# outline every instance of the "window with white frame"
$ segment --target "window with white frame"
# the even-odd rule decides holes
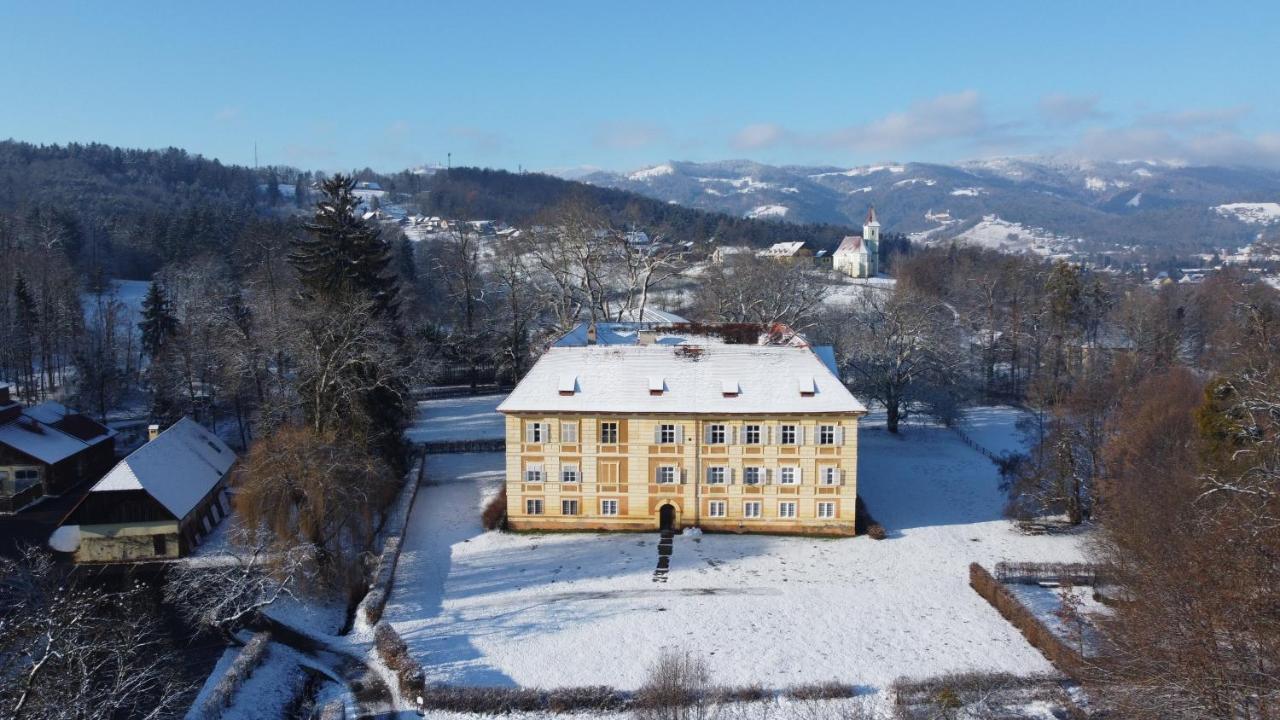
[[[793,485],[798,484],[799,480],[800,471],[798,467],[790,466],[780,467],[778,471],[778,482],[782,485]]]
[[[748,485],[758,485],[762,483],[764,479],[764,469],[759,467],[746,467],[743,471],[743,484]]]
[[[708,504],[708,517],[725,517],[727,513],[725,501],[710,501]]]
[[[656,482],[659,484],[673,484],[677,482],[679,469],[674,466],[658,466],[656,473]]]
[[[577,483],[580,479],[579,468],[577,465],[567,464],[562,466],[561,471],[561,481],[564,483]]]
[[[526,515],[541,515],[543,512],[543,501],[540,499],[526,499]]]
[[[786,501],[778,503],[778,517],[783,518],[792,518],[796,517],[796,507],[797,503],[793,501]]]
[[[578,442],[578,424],[574,422],[561,423],[561,443],[574,443]]]
[[[659,426],[658,441],[661,444],[673,444],[677,442],[677,426],[673,424],[664,424]]]
[[[827,519],[835,517],[835,502],[819,502],[817,505],[817,514],[818,518],[823,518]]]
[[[579,514],[579,501],[575,499],[573,500],[562,500],[562,515],[573,516]]]
[[[761,518],[761,503],[757,501],[743,503],[743,518]]]
[[[835,425],[819,425],[817,433],[817,441],[819,445],[833,445],[837,444],[837,429]]]
[[[745,425],[743,429],[743,443],[749,445],[757,445],[762,444],[762,427],[759,425]]]
[[[612,516],[618,515],[618,501],[616,500],[601,500],[601,515]]]
[[[712,424],[707,426],[707,444],[727,444],[727,427],[723,424]]]
[[[531,443],[543,443],[547,439],[545,438],[546,428],[542,422],[536,422],[526,421],[526,442]]]
[[[707,475],[706,482],[709,484],[725,484],[727,480],[728,471],[726,467],[721,466],[707,467]]]
[[[605,421],[600,423],[600,443],[605,444],[615,444],[619,443],[619,423],[616,421]]]
[[[821,471],[821,480],[823,485],[839,485],[841,478],[841,470],[837,467],[824,467]]]
[[[543,482],[543,465],[532,463],[527,465],[526,465],[524,477],[526,483],[539,483]]]
[[[798,427],[795,425],[781,425],[779,428],[779,443],[785,445],[793,445],[798,444]]]

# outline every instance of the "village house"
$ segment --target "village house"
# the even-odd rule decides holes
[[[835,270],[855,278],[873,278],[879,271],[878,261],[879,257],[880,225],[877,219],[874,205],[868,211],[861,236],[850,235],[845,237],[835,251],[833,257],[833,266]]]
[[[45,496],[57,496],[102,476],[115,460],[115,432],[86,416],[54,402],[48,402],[27,408],[13,399],[9,384],[0,383],[0,512],[16,512]]]
[[[799,260],[812,258],[814,254],[812,249],[808,248],[803,241],[778,242],[763,250],[761,250],[756,254],[760,257],[786,262],[795,262]]]
[[[849,535],[855,532],[858,421],[866,409],[838,380],[829,348],[816,349],[786,326],[611,323],[580,325],[551,346],[498,409],[506,418],[506,485],[509,526],[516,530],[675,530],[695,526],[709,531]]]
[[[48,541],[52,549],[73,554],[75,562],[124,562],[185,557],[227,514],[226,484],[237,456],[223,441],[190,418],[184,418],[160,433],[154,425],[151,439],[111,469],[70,512]]]

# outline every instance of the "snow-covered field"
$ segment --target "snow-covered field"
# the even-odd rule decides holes
[[[434,456],[427,462],[428,485],[419,492],[386,614],[425,665],[431,681],[481,685],[555,686],[606,684],[629,690],[643,683],[646,668],[664,647],[690,649],[706,657],[716,684],[761,684],[771,688],[835,679],[878,692],[899,676],[923,677],[952,671],[985,670],[1025,674],[1051,671],[1043,657],[966,584],[969,562],[1083,560],[1079,536],[1024,536],[999,514],[1003,503],[994,466],[947,429],[911,424],[899,438],[884,432],[882,419],[872,418],[860,436],[859,488],[874,516],[890,530],[888,540],[713,535],[677,537],[667,583],[653,583],[657,534],[511,534],[481,531],[479,508],[502,484],[502,454]],[[991,409],[989,427],[1012,427],[1012,421],[996,422],[1008,409]]]
[[[115,300],[120,302],[128,315],[127,319],[131,328],[140,320],[142,303],[150,287],[150,281],[124,280],[111,280],[110,285],[102,294],[103,299],[108,301]],[[81,294],[81,301],[86,319],[92,317],[97,311],[97,305],[98,295],[86,292]]]
[[[504,418],[494,410],[507,395],[484,395],[471,397],[418,401],[415,420],[406,431],[406,439],[416,443],[455,440],[501,438],[504,434]]]
[[[1016,222],[1007,221],[995,215],[986,215],[980,223],[956,236],[956,240],[966,242],[983,247],[1011,252],[1027,252],[1045,255],[1053,254],[1066,248],[1072,239],[1058,235],[1042,228],[1028,227]]]
[[[1212,209],[1219,215],[1246,223],[1253,224],[1267,225],[1280,222],[1280,203],[1272,202],[1264,202],[1262,203],[1233,203],[1216,206]]]
[[[1017,428],[1019,420],[1030,419],[1030,413],[1016,408],[1005,406],[985,406],[966,409],[960,423],[962,429],[967,436],[983,448],[997,455],[1025,451],[1027,444],[1025,434]]]

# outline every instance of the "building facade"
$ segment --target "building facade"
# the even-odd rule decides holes
[[[498,410],[506,415],[506,483],[509,527],[516,530],[647,530],[696,526],[708,531],[851,535],[855,532],[857,485],[857,425],[865,409],[842,385],[818,352],[793,333],[736,327],[728,339],[713,328],[623,323],[573,331],[546,353]]]
[[[19,512],[43,497],[63,495],[101,478],[114,463],[116,432],[84,415],[52,401],[26,408],[12,399],[8,385],[0,383],[0,513]]]

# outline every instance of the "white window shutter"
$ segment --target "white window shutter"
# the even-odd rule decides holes
[[[661,425],[655,425],[653,432],[653,443],[656,444],[660,443],[661,437]]]
[[[844,441],[844,431],[843,427],[837,426],[834,429],[834,437],[836,445],[843,445]]]
[[[843,469],[836,469],[838,484],[844,486],[844,476],[845,474]]]
[[[684,439],[683,432],[684,426],[681,424],[676,424],[676,442],[683,445]]]
[[[768,468],[764,469],[764,484],[772,484],[773,474],[773,470]]]
[[[734,425],[729,428],[730,437],[728,439],[730,444],[738,445],[739,427],[740,426]]]
[[[727,470],[728,476],[728,484],[735,484],[736,475],[734,467]]]
[[[656,483],[659,482],[662,474],[662,467],[660,466],[655,468],[654,482]]]
[[[805,429],[803,425],[796,425],[797,441],[797,445],[805,445]]]
[[[795,466],[795,480],[796,484],[801,484],[803,481],[803,469],[799,466]]]
[[[683,484],[687,483],[687,470],[682,468],[679,471],[680,479],[680,483]]]

